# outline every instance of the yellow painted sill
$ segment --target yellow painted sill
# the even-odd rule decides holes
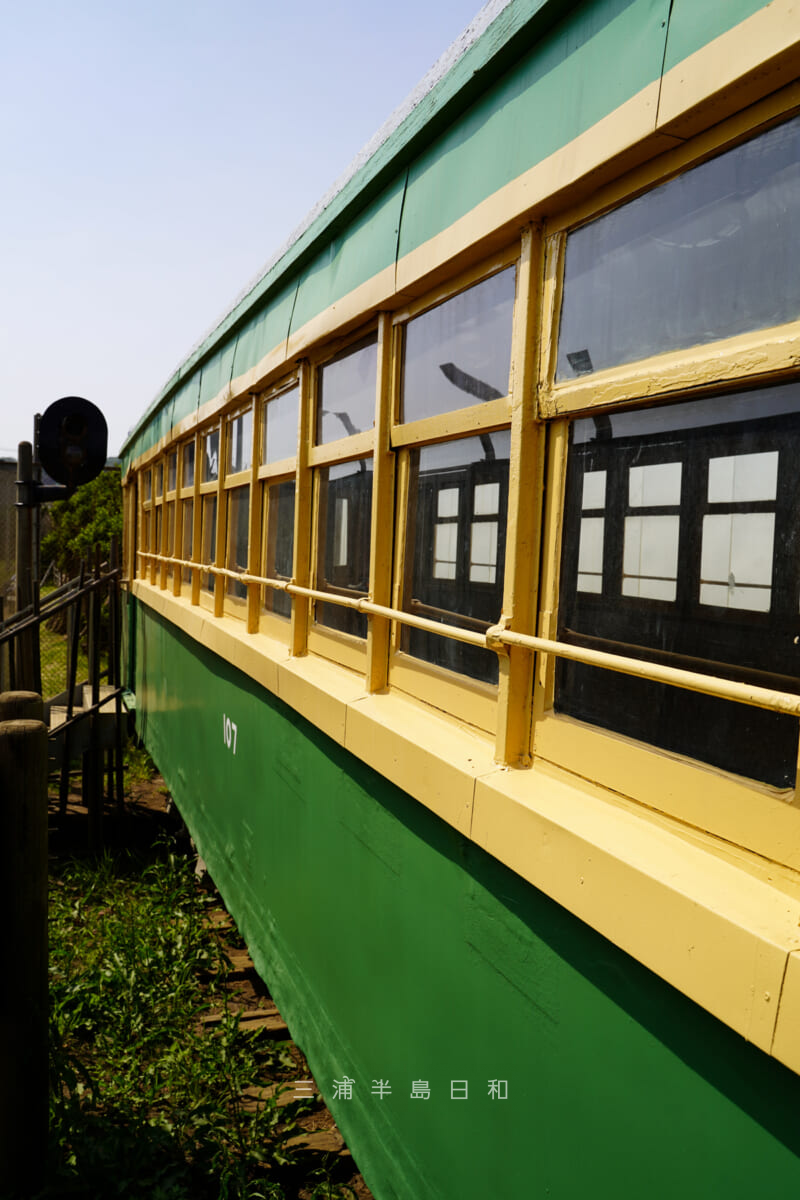
[[[240,620],[214,617],[182,598],[137,579],[131,586],[135,597],[250,676],[363,761],[385,776],[475,843],[768,1054],[800,1074],[800,882],[784,871],[638,806],[541,759],[529,770],[500,769],[494,762],[491,739],[410,697],[390,692],[367,695],[362,676],[314,655],[290,658],[287,646],[262,634],[247,635]]]

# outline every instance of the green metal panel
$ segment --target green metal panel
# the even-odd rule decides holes
[[[715,3],[699,3],[695,0],[673,0],[664,70],[669,70],[711,41],[764,7],[763,0],[725,0],[725,4]]]
[[[475,1200],[535,1196],[581,1200],[647,1194],[649,1200],[750,1200],[754,1194],[791,1195],[800,1187],[800,1081],[458,834],[218,657],[139,605],[137,639],[137,721],[251,950],[378,1200]],[[354,1078],[353,1100],[332,1100],[333,1081]],[[488,1080],[508,1079],[508,1100],[489,1099]],[[223,714],[236,723],[236,754],[224,744]],[[450,1099],[451,1079],[469,1083],[468,1099]],[[430,1100],[410,1098],[414,1080],[429,1081]],[[389,1080],[393,1093],[381,1099],[372,1094],[373,1080]]]
[[[234,354],[236,346],[235,336],[222,343],[217,349],[203,364],[201,369],[198,404],[201,406],[217,397],[231,382]]]
[[[292,320],[292,330],[300,329],[306,321],[320,313],[361,284],[395,262],[405,181],[404,177],[397,181],[352,221],[341,234],[330,241],[303,273]]]
[[[290,323],[297,292],[297,283],[292,280],[270,297],[269,303],[261,305],[238,331],[232,373],[233,379],[241,375],[259,362],[271,351],[285,343],[289,333]]]
[[[400,238],[400,257],[450,225],[492,193],[569,142],[659,77],[664,54],[669,0],[586,0],[484,95],[461,120],[429,147],[411,167]]]

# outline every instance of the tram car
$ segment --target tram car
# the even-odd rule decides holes
[[[797,778],[800,674],[800,22],[793,0],[499,0],[488,5],[254,285],[178,369],[129,435],[124,451],[129,672],[139,728],[373,1192],[381,1200],[552,1197],[738,1198],[800,1190],[800,809]]]

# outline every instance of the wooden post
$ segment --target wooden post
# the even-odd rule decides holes
[[[9,980],[0,993],[0,1176],[4,1193],[30,1195],[41,1188],[47,1137],[48,1106],[47,909],[47,729],[40,720],[24,719],[0,722],[0,909],[4,914],[3,955],[12,972]]]
[[[30,720],[39,722],[43,721],[43,701],[41,695],[30,691],[10,691],[0,694],[0,722],[4,722],[20,720]]]

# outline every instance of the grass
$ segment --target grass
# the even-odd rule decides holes
[[[125,854],[94,862],[67,860],[51,876],[51,1129],[47,1184],[40,1197],[146,1197],[150,1200],[271,1200],[351,1196],[332,1182],[324,1167],[309,1175],[309,1159],[285,1144],[296,1132],[292,1115],[303,1109],[279,1107],[270,1099],[258,1107],[245,1107],[242,1094],[246,1086],[295,1077],[297,1070],[285,1045],[271,1041],[263,1032],[240,1030],[237,1016],[226,1008],[222,987],[228,962],[203,918],[210,900],[197,884],[190,864],[169,841],[161,841],[148,862]],[[203,1032],[198,1019],[209,1006],[225,1011],[221,1024]]]
[[[47,698],[58,694],[66,689],[69,650],[67,638],[62,634],[47,628],[47,623],[40,625],[40,651],[43,695]],[[88,679],[88,662],[85,649],[79,645],[77,665],[77,681]]]
[[[124,765],[126,778],[128,785],[132,782],[143,783],[151,779],[156,769],[145,747],[130,740],[125,747]]]

